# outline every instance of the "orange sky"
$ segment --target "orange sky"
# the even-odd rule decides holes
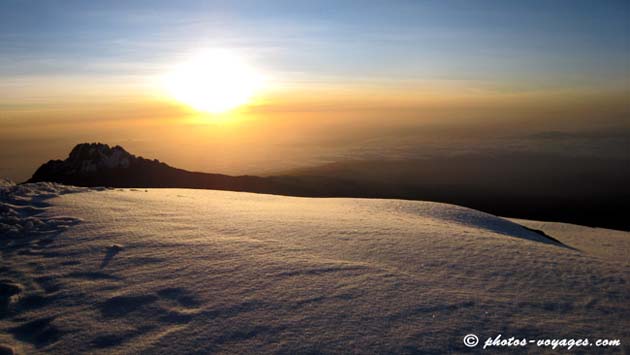
[[[34,7],[25,2],[0,3],[0,118],[0,175],[24,180],[43,160],[65,157],[74,144],[91,141],[122,145],[133,153],[160,159],[186,169],[232,173],[256,173],[377,154],[387,157],[423,150],[427,141],[439,140],[444,149],[458,149],[454,136],[463,135],[482,146],[491,137],[512,137],[551,131],[614,136],[630,128],[630,80],[627,1],[589,2],[577,7],[548,1],[483,3],[472,6],[466,2],[435,1],[398,3],[370,2],[359,7],[353,2],[293,2],[289,5],[266,1],[210,3],[193,1],[140,3],[125,2],[103,5],[93,2],[57,3],[43,0]],[[162,84],[164,76],[205,51],[227,51],[266,79],[249,104],[220,115],[203,114],[174,99]],[[238,82],[227,77],[217,84],[209,78],[192,83],[201,93]],[[221,77],[223,70],[219,67],[212,75]],[[411,140],[410,133],[423,131]]]

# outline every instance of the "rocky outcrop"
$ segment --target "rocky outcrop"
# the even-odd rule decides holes
[[[91,185],[90,181],[99,180],[98,176],[102,174],[108,175],[109,173],[116,172],[120,174],[133,174],[137,168],[168,168],[168,166],[156,160],[152,161],[130,154],[123,148],[119,146],[110,147],[109,145],[100,143],[83,143],[74,147],[66,160],[51,160],[40,167],[28,182],[35,182],[44,181],[64,183],[73,183],[76,185]]]
[[[305,177],[278,176],[274,177],[238,176],[193,172],[175,168],[156,160],[147,159],[133,155],[120,146],[111,147],[101,143],[83,143],[76,146],[65,160],[52,160],[42,165],[27,182],[54,182],[68,185],[92,187],[98,186],[117,187],[133,187],[152,188],[157,187],[213,189],[281,194],[303,196],[357,196],[359,192],[354,184],[344,182],[337,179]]]

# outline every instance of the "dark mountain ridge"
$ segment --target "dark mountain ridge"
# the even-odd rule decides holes
[[[263,177],[253,176],[235,176],[187,171],[172,167],[162,162],[132,155],[120,146],[111,147],[100,143],[84,143],[76,146],[66,160],[52,160],[42,165],[28,182],[47,181],[79,186],[98,186],[152,188],[190,188],[240,191],[310,197],[341,197],[392,198],[443,202],[465,206],[502,216],[573,223],[591,226],[630,230],[630,219],[626,215],[630,208],[630,188],[624,182],[630,180],[630,171],[623,162],[534,156],[477,157],[473,156],[393,162],[385,161],[342,162],[286,173],[280,176]]]
[[[125,149],[119,146],[112,147],[101,143],[83,143],[75,146],[66,160],[51,160],[41,166],[27,182],[35,182],[46,181],[78,186],[138,187],[145,188],[188,188],[211,189],[306,196],[358,196],[361,189],[357,189],[355,184],[340,179],[282,176],[278,177],[234,176],[219,174],[192,172],[172,167],[155,159],[151,160],[128,153]]]

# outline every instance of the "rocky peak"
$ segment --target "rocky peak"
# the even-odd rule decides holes
[[[82,143],[75,146],[65,160],[51,160],[39,167],[28,182],[48,181],[81,186],[114,185],[122,181],[131,181],[135,179],[141,179],[145,175],[152,175],[156,176],[171,168],[167,165],[156,160],[150,160],[135,156],[119,146],[110,147],[109,145],[100,143]]]
[[[119,146],[110,147],[109,145],[100,143],[82,143],[74,147],[65,163],[75,169],[81,172],[94,172],[104,168],[127,168],[132,160],[137,158]]]

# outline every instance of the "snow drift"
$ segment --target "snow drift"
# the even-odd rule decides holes
[[[0,187],[1,209],[0,345],[15,352],[91,353],[268,353],[384,353],[439,353],[466,351],[461,337],[472,332],[482,338],[497,335],[527,337],[611,337],[629,339],[629,263],[586,250],[562,245],[510,221],[470,209],[445,204],[394,200],[347,199],[314,199],[219,191],[174,189],[100,190],[39,183]],[[630,239],[626,232],[624,238],[616,237],[617,248],[627,248]],[[605,244],[606,234],[597,236]]]

